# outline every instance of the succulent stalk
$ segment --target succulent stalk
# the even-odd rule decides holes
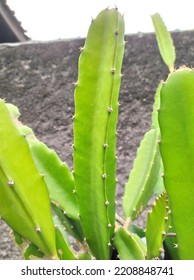
[[[110,259],[111,239],[114,232],[115,216],[115,198],[116,176],[116,129],[118,114],[118,97],[121,79],[121,68],[124,50],[124,21],[117,9],[106,9],[99,14],[96,19],[92,21],[79,61],[79,72],[78,79],[75,91],[75,107],[74,130],[74,176],[77,202],[79,207],[80,217],[81,222],[85,236],[90,248],[97,259]]]

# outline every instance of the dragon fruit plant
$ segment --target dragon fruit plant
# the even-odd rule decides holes
[[[116,187],[116,130],[118,115],[118,99],[122,74],[121,73],[125,42],[124,37],[124,19],[117,8],[104,10],[92,21],[84,46],[81,50],[78,66],[78,79],[75,85],[74,147],[73,158],[74,170],[70,171],[69,167],[61,161],[57,154],[37,139],[32,130],[19,122],[19,110],[13,105],[0,100],[0,217],[12,228],[14,240],[21,250],[24,259],[90,260],[107,260],[111,259],[132,260],[139,260],[163,258],[179,259],[194,259],[194,217],[194,189],[193,184],[194,146],[194,73],[192,69],[184,68],[174,71],[175,53],[172,40],[162,20],[158,14],[152,16],[160,51],[163,59],[169,68],[170,74],[166,81],[159,84],[156,94],[152,117],[152,125],[140,144],[125,190],[123,201],[124,218],[119,217],[116,213],[115,193]],[[140,228],[133,223],[146,207],[154,192],[158,194],[152,209],[148,214],[146,228]]]

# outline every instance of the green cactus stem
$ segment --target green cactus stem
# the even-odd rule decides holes
[[[157,181],[160,167],[160,158],[157,141],[158,135],[157,130],[152,129],[145,134],[144,138],[141,142],[140,146],[137,152],[137,156],[130,174],[129,179],[126,185],[125,190],[123,201],[123,209],[125,216],[133,220],[144,210],[151,196]]]
[[[82,242],[84,241],[84,237],[82,228],[80,222],[81,221],[74,220],[72,219],[67,216],[66,212],[63,211],[57,206],[52,203],[52,207],[54,219],[57,216],[58,219],[63,226],[63,229],[66,231],[73,237],[80,242]],[[56,225],[56,222],[55,223]]]
[[[174,70],[174,65],[176,57],[175,50],[171,36],[166,27],[161,17],[157,12],[156,14],[155,14],[151,16],[153,24],[155,29],[156,37],[161,56],[164,62],[167,66],[168,67],[170,72],[173,72]]]
[[[119,256],[118,254],[119,259],[124,260],[143,260],[145,259],[146,251],[146,246],[143,242],[139,237],[139,236],[133,233],[126,230],[122,227],[120,227],[116,230],[115,234],[114,239],[115,248],[116,246]]]
[[[156,92],[154,100],[153,110],[152,115],[152,129],[153,129],[157,130],[158,136],[159,139],[160,137],[160,130],[158,120],[158,113],[160,106],[160,92],[163,85],[163,81],[161,81],[158,86]],[[163,164],[161,159],[160,154],[158,155],[160,158],[160,167],[157,181],[153,191],[155,195],[158,195],[164,192],[165,190],[162,176],[163,176],[164,171],[163,168]]]
[[[194,259],[194,240],[193,236],[194,230],[194,203],[194,186],[193,188],[194,176],[193,168],[194,164],[194,73],[193,69],[183,68],[171,74],[163,85],[161,92],[161,106],[159,112],[159,123],[161,132],[160,151],[164,166],[164,184],[168,194],[170,207],[172,211],[172,223],[176,233],[177,233],[178,249],[180,259]]]
[[[31,241],[35,245],[46,255],[51,258],[57,258],[55,243],[55,235],[51,212],[50,203],[47,188],[43,176],[39,174],[34,164],[28,144],[24,136],[19,131],[15,125],[3,100],[0,100],[0,183],[0,215],[13,230],[25,238]]]
[[[83,48],[79,61],[79,72],[78,79],[75,91],[75,107],[74,130],[74,175],[76,191],[76,197],[78,202],[80,214],[80,218],[84,233],[91,250],[97,259],[109,259],[110,255],[111,238],[114,232],[115,216],[115,198],[116,176],[116,159],[115,155],[116,143],[116,127],[118,115],[118,99],[121,77],[121,68],[124,50],[124,21],[117,9],[106,9],[99,14],[96,19],[92,21],[85,44]]]
[[[56,240],[56,244],[58,255],[60,260],[76,260],[76,258],[73,252],[63,236],[62,231],[57,227],[55,228]]]
[[[38,140],[34,134],[33,130],[28,127],[23,125],[23,123],[19,121],[20,113],[17,107],[11,104],[6,104],[7,107],[11,115],[13,120],[21,134],[23,134],[28,142],[33,159],[38,170],[40,174],[44,174],[44,179],[46,183],[49,193],[50,200],[66,213],[66,216],[76,221],[79,221],[79,215],[78,208],[76,200],[74,193],[75,188],[73,176],[69,169],[67,165],[61,161],[57,154],[46,145]]]
[[[163,251],[163,247],[162,245],[167,233],[170,218],[169,216],[169,212],[167,200],[166,193],[164,193],[157,197],[155,203],[154,203],[152,208],[148,214],[147,221],[146,229],[147,251],[147,259],[153,259],[160,256]]]
[[[178,251],[177,240],[176,236],[171,236],[169,237],[167,236],[164,241],[163,245],[165,252],[164,251],[165,255],[165,259],[170,260],[177,260],[181,259],[179,257]],[[174,227],[170,228],[173,229],[173,228]]]
[[[58,205],[58,207],[65,211],[66,215],[76,221],[79,221],[79,213],[77,204],[75,196],[73,192],[75,188],[73,176],[69,169],[67,165],[60,160],[56,153],[48,148],[45,144],[38,141],[30,141],[30,147],[33,158],[38,169],[40,174],[44,174],[45,181],[48,189],[50,198],[52,202]]]

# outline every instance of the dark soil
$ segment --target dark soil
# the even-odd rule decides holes
[[[31,43],[15,45],[0,45],[0,97],[18,106],[21,113],[21,120],[33,129],[40,140],[44,142],[50,147],[56,150],[60,157],[72,168],[72,145],[73,141],[72,132],[72,116],[74,113],[74,105],[73,98],[74,88],[73,83],[77,78],[77,64],[79,53],[79,47],[84,45],[84,39],[78,39],[69,41],[60,41],[41,43]],[[161,79],[166,79],[168,72],[160,57],[154,34],[140,34],[136,35],[125,36],[128,42],[126,46],[123,67],[123,71],[124,76],[122,80],[120,96],[120,111],[119,115],[117,149],[118,159],[118,165],[117,169],[118,177],[117,195],[118,201],[118,212],[122,215],[121,205],[124,187],[135,156],[138,145],[144,134],[150,127],[151,119],[151,112],[153,104],[154,94],[158,84]],[[194,66],[194,34],[191,30],[190,32],[177,32],[172,34],[176,48],[177,58],[176,66],[186,65],[190,67]],[[9,229],[0,219],[0,259],[20,259],[21,256],[18,250],[11,241],[9,235]],[[143,219],[139,219],[139,224],[143,224]]]

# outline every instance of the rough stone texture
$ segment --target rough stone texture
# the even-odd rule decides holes
[[[40,43],[35,43],[31,42],[26,44],[12,45],[0,45],[0,97],[18,106],[21,113],[21,120],[33,129],[38,137],[50,147],[56,150],[60,156],[72,168],[72,116],[74,112],[73,96],[74,90],[73,82],[77,80],[77,64],[79,53],[79,47],[84,45],[84,39],[78,39],[69,41],[59,41]],[[168,72],[160,57],[154,34],[140,34],[136,35],[125,36],[128,42],[126,46],[123,67],[123,71],[124,76],[122,80],[120,96],[120,111],[119,115],[117,149],[118,159],[118,185],[117,189],[118,205],[118,211],[122,216],[121,204],[124,187],[126,181],[134,159],[138,145],[144,134],[150,126],[153,101],[155,91],[160,80],[167,78]],[[190,67],[194,66],[194,36],[193,32],[177,32],[172,34],[176,48],[177,57],[176,66],[186,65]],[[20,259],[21,255],[9,237],[9,229],[2,220],[0,223],[0,259]],[[138,224],[142,224],[141,218]]]

